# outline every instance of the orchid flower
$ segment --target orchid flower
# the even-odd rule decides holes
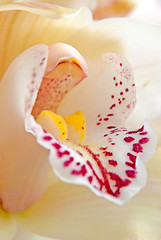
[[[161,236],[159,212],[160,202],[160,197],[158,189],[160,178],[159,170],[160,164],[158,157],[161,148],[157,148],[156,157],[149,164],[145,162],[152,157],[156,146],[156,135],[146,120],[143,125],[143,119],[158,116],[161,111],[161,106],[157,105],[148,111],[147,106],[158,102],[161,97],[159,89],[160,63],[159,55],[153,56],[154,51],[160,49],[160,27],[126,19],[111,19],[93,22],[89,10],[84,8],[77,11],[52,5],[36,4],[20,5],[15,4],[2,6],[0,15],[1,45],[1,76],[0,93],[1,103],[1,142],[0,146],[1,160],[1,169],[0,173],[1,185],[1,221],[6,228],[0,233],[3,238],[13,239],[16,229],[15,220],[25,229],[47,237],[54,237],[60,239],[103,239],[109,236],[113,239],[118,236],[132,238],[143,236],[149,238],[153,235],[155,240]],[[148,185],[136,196],[130,200],[146,183],[146,164],[149,172]],[[157,83],[157,89],[154,95],[147,100],[148,95]],[[139,36],[144,45],[134,45]],[[130,124],[139,127],[129,130]],[[123,206],[119,205],[131,200]],[[128,126],[124,125],[128,119]],[[150,79],[147,84],[147,75]],[[154,217],[150,215],[152,210]],[[121,231],[114,231],[116,228]],[[144,216],[144,211],[148,216]]]

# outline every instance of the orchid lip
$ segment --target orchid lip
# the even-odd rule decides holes
[[[15,135],[15,125],[17,130],[17,138],[21,147],[18,151],[16,142],[14,153],[15,162],[14,173],[9,155],[5,167],[9,169],[11,177],[5,176],[4,192],[0,192],[4,209],[10,212],[20,212],[27,208],[40,199],[46,188],[46,184],[43,178],[47,179],[49,162],[57,176],[64,181],[70,183],[84,185],[88,187],[97,195],[116,203],[120,205],[126,202],[145,186],[147,175],[143,160],[148,160],[152,155],[156,146],[156,135],[147,122],[141,129],[129,131],[125,127],[125,122],[135,106],[136,100],[135,86],[131,67],[125,58],[113,53],[105,53],[97,59],[86,59],[87,64],[78,51],[66,44],[58,43],[50,46],[42,45],[37,45],[32,47],[17,57],[4,77],[4,80],[0,86],[3,90],[1,96],[1,102],[6,102],[6,108],[2,108],[2,121],[4,126],[8,123],[9,128],[10,138]],[[27,183],[19,180],[23,177],[20,172],[15,177],[15,173],[19,168],[15,166],[19,166],[24,152],[26,157],[24,162],[27,180],[28,173],[32,171],[32,178],[25,194],[22,192],[23,184]],[[11,101],[7,96],[12,96],[12,103],[15,103],[16,114],[8,110],[7,106],[11,107]],[[4,117],[9,113],[14,117],[12,123],[4,121],[10,121]],[[44,161],[47,157],[47,151],[44,149],[50,150],[49,161]],[[5,140],[6,134],[1,126],[1,131]],[[13,184],[17,193],[13,195]],[[2,169],[0,177],[6,172]],[[28,157],[32,161],[29,165]],[[20,69],[18,70],[14,76],[15,69]],[[25,130],[23,124],[25,118]],[[36,155],[36,161],[32,160]],[[88,63],[88,77],[87,74],[87,65]],[[18,180],[21,184],[17,185]],[[3,146],[1,151],[4,152]],[[12,83],[10,79],[14,79]],[[34,136],[37,141],[34,141]],[[13,148],[11,143],[10,148]],[[29,156],[33,153],[34,156]]]

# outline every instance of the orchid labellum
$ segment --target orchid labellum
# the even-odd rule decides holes
[[[147,120],[143,121],[144,117],[159,116],[161,108],[157,103],[160,98],[160,85],[157,80],[160,73],[160,60],[158,55],[152,56],[151,51],[160,49],[160,27],[123,19],[118,19],[93,22],[88,9],[81,9],[77,11],[70,9],[65,9],[59,6],[27,3],[29,4],[6,5],[0,15],[2,24],[0,28],[3,38],[0,39],[3,50],[0,56],[1,67],[0,74],[3,76],[0,83],[0,110],[1,114],[0,137],[0,201],[1,205],[0,224],[8,227],[0,232],[0,237],[13,239],[17,225],[14,220],[25,229],[40,235],[68,240],[99,239],[118,239],[115,229],[120,229],[120,239],[140,237],[161,236],[159,221],[155,224],[149,206],[149,200],[158,220],[160,215],[158,211],[159,203],[157,199],[152,197],[158,192],[158,185],[159,174],[156,170],[160,167],[159,158],[160,148],[157,149],[155,164],[146,162],[152,157],[156,148],[157,137]],[[140,41],[139,34],[146,44],[142,48],[139,44],[134,46],[134,40]],[[149,177],[148,187],[143,189],[147,181],[146,165],[148,167]],[[152,91],[155,87],[157,82],[156,98],[151,97]],[[18,25],[22,34],[15,33]],[[144,212],[148,213],[148,217],[144,218]],[[148,110],[149,105],[155,106]],[[121,232],[122,227],[127,230]],[[149,227],[153,226],[152,233]],[[11,23],[10,31],[7,31]],[[130,227],[126,228],[127,223]]]
[[[1,138],[3,141],[1,145],[2,160],[1,177],[2,181],[1,196],[1,203],[3,208],[10,212],[22,211],[28,207],[41,196],[42,192],[37,193],[35,186],[30,187],[24,178],[18,170],[19,164],[23,164],[23,158],[27,160],[28,168],[33,168],[33,163],[34,159],[27,153],[23,156],[25,149],[32,149],[33,143],[29,138],[33,139],[32,135],[34,135],[38,143],[45,148],[50,150],[50,162],[54,171],[62,180],[73,183],[86,185],[97,194],[119,204],[126,202],[144,186],[146,182],[146,173],[144,161],[152,157],[156,144],[156,137],[153,131],[146,122],[139,130],[127,130],[125,127],[125,121],[135,105],[135,87],[132,70],[127,62],[124,58],[112,53],[106,53],[96,60],[87,59],[87,64],[81,55],[74,49],[68,45],[61,43],[49,45],[49,49],[46,45],[38,45],[27,50],[18,57],[12,64],[2,80],[1,87]],[[36,177],[34,185],[40,184],[40,178],[44,177],[42,174],[46,172],[45,167],[44,171],[35,172]],[[9,177],[3,175],[12,167]],[[21,180],[21,187],[13,185]],[[12,158],[17,160],[17,166],[14,160],[14,167],[11,162]],[[14,138],[14,133],[16,146],[9,140]],[[33,148],[32,153],[35,157],[35,151],[41,151]],[[28,187],[28,194],[24,194],[24,189]],[[7,119],[12,119],[12,124],[7,123]],[[47,160],[43,159],[43,164],[47,165]],[[87,77],[87,65],[89,74]],[[23,123],[25,123],[25,127],[23,131]],[[12,193],[16,190],[16,196]],[[7,152],[8,146],[11,151]],[[25,136],[28,140],[26,144]],[[11,108],[12,104],[16,107]]]

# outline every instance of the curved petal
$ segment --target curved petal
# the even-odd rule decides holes
[[[39,98],[39,92],[44,81],[49,80],[52,84],[60,85],[59,92],[59,100],[54,87],[54,96],[51,95],[58,104],[61,99],[67,91],[80,82],[86,75],[86,71],[83,66],[85,62],[78,52],[70,46],[62,43],[58,43],[49,47],[45,45],[37,45],[30,48],[17,57],[10,66],[4,76],[0,85],[0,89],[1,93],[0,98],[1,106],[1,142],[0,146],[1,158],[1,163],[2,167],[0,172],[1,186],[0,192],[2,201],[3,208],[11,212],[16,212],[21,211],[30,206],[41,197],[44,192],[48,175],[49,164],[47,160],[47,151],[44,150],[34,142],[34,138],[27,131],[31,133],[38,138],[39,143],[49,149],[47,144],[41,144],[50,139],[45,138],[46,132],[42,129],[40,125],[36,123],[31,113],[39,110],[39,104],[41,108],[41,97]],[[45,97],[50,94],[47,90],[48,94],[44,93]],[[12,139],[16,136],[14,144]],[[77,58],[80,58],[80,66]],[[77,68],[79,75],[74,69]],[[53,65],[53,69],[51,69],[51,62]],[[36,104],[40,98],[38,106]],[[55,59],[52,55],[51,52],[53,52]],[[6,150],[10,148],[10,152]],[[34,107],[36,106],[36,111]]]
[[[1,136],[0,141],[0,152],[1,156],[0,161],[1,168],[0,169],[0,195],[2,202],[2,207],[9,212],[16,212],[21,211],[30,206],[42,196],[46,187],[47,177],[48,179],[49,164],[47,158],[48,152],[40,147],[35,141],[33,136],[25,131],[25,115],[31,103],[28,100],[30,97],[32,102],[35,95],[34,88],[37,88],[41,81],[42,76],[44,72],[45,64],[44,64],[48,55],[48,47],[45,45],[38,45],[30,49],[16,58],[10,66],[4,76],[0,84],[0,110],[1,114],[0,129]]]
[[[160,192],[161,178],[161,163],[160,159],[161,149],[159,146],[153,159],[147,164],[149,177],[147,185],[143,191],[124,206],[120,207],[104,200],[100,198],[96,198],[92,193],[83,187],[79,187],[58,182],[49,188],[41,200],[29,210],[17,216],[16,219],[21,225],[30,230],[50,237],[54,237],[59,239],[74,240],[91,239],[95,240],[102,239],[114,239],[126,240],[133,239],[161,239],[161,210],[160,212],[161,204],[161,196]]]
[[[95,60],[91,59],[87,59],[88,69],[88,78],[84,81],[83,81],[69,92],[67,94],[61,102],[58,109],[58,113],[63,116],[69,115],[77,111],[82,111],[85,116],[87,133],[86,135],[87,141],[97,144],[104,134],[107,133],[107,127],[111,126],[124,127],[125,121],[128,117],[132,111],[135,106],[136,100],[135,86],[133,78],[133,72],[130,65],[125,58],[113,53],[104,53],[101,57]]]
[[[160,15],[161,5],[160,1],[156,0],[149,0],[148,2],[145,0],[141,0],[136,7],[128,15],[128,17],[130,17],[134,19],[138,19],[143,20],[147,22],[154,23],[161,23],[161,17]]]
[[[48,0],[32,0],[32,2],[42,2],[53,4],[57,4],[65,7],[72,8],[78,8],[86,6],[87,7],[91,9],[91,11],[92,9],[93,11],[96,6],[97,0],[81,0],[83,1],[75,0]],[[22,2],[21,0],[13,0],[13,2],[17,3]],[[25,2],[31,2],[30,0],[25,0]]]
[[[1,66],[0,73],[1,78],[6,69],[16,56],[26,49],[36,44],[43,43],[47,44],[51,44],[55,42],[66,42],[66,39],[74,32],[88,24],[91,24],[92,18],[90,11],[86,8],[82,8],[78,10],[67,9],[57,6],[49,5],[45,5],[42,3],[38,3],[35,5],[30,4],[27,8],[27,6],[18,4],[4,5],[0,7],[0,33],[2,37],[0,39],[0,43],[1,47],[0,52],[0,62]]]
[[[93,57],[95,58],[104,52],[114,52],[121,55],[126,57],[130,63],[134,72],[136,87],[137,99],[137,103],[136,107],[134,111],[129,119],[129,124],[134,127],[138,127],[145,118],[150,119],[154,118],[160,115],[161,111],[161,105],[157,103],[161,102],[161,96],[160,91],[161,85],[160,78],[161,58],[160,54],[161,48],[161,29],[160,25],[154,25],[135,20],[123,18],[113,18],[100,21],[95,21],[93,25],[87,26],[79,31],[71,37],[68,41],[76,48],[86,57]],[[81,42],[77,41],[81,38]],[[98,43],[100,47],[98,49]]]
[[[0,210],[0,224],[1,228],[0,235],[0,239],[4,240],[8,239],[6,240],[12,240],[14,235],[16,231],[16,224],[14,220],[10,215],[10,214],[7,213],[1,209]]]
[[[98,0],[97,7],[96,7],[94,12],[93,15],[95,19],[101,19],[109,17],[123,17],[127,15],[132,9],[136,7],[136,5],[138,2],[138,0]]]
[[[65,180],[70,182],[70,174],[87,179],[91,185],[90,188],[97,194],[117,203],[122,204],[128,200],[144,186],[146,182],[146,172],[143,161],[151,158],[155,150],[157,139],[156,135],[147,123],[140,130],[130,131],[124,128],[125,121],[135,105],[135,85],[133,81],[133,76],[131,68],[124,58],[115,54],[107,53],[97,60],[93,60],[89,65],[89,77],[83,82],[76,87],[67,94],[61,103],[58,112],[65,116],[77,111],[82,111],[85,117],[86,123],[86,139],[79,145],[83,148],[78,148],[86,161],[77,168],[71,161],[69,166],[61,170],[58,170],[58,174],[64,179],[63,171],[68,171],[69,176]],[[51,160],[52,165],[57,169],[53,160]],[[77,162],[74,158],[72,162]],[[141,156],[140,153],[146,154]],[[73,182],[78,181],[73,179]]]
[[[156,132],[158,136],[158,143],[161,144],[161,117],[155,119],[150,121],[150,123],[153,128]]]
[[[54,240],[53,238],[49,238],[34,234],[34,233],[27,231],[19,226],[18,225],[17,231],[13,239],[11,240],[23,240],[21,239],[26,240]]]

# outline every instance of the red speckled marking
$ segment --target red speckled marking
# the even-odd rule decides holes
[[[43,140],[47,141],[51,141],[52,139],[52,137],[50,136],[45,136],[44,135]]]
[[[115,167],[116,166],[118,165],[117,161],[113,160],[108,160],[109,164]]]
[[[104,121],[108,121],[110,119],[108,118],[104,118]]]
[[[113,156],[113,153],[108,151],[104,151],[103,153],[106,157],[109,156]]]
[[[88,180],[91,184],[93,180],[93,178],[94,177],[90,176],[89,175]]]
[[[149,138],[143,138],[139,140],[140,145],[141,144],[145,144],[149,142]]]
[[[134,155],[130,153],[127,153],[127,157],[128,155],[129,159],[131,162],[126,162],[126,165],[132,167],[134,170],[136,167],[136,158],[138,158]]]
[[[145,131],[146,132],[141,132],[140,135],[147,135],[149,133]]]
[[[126,186],[130,184],[131,181],[128,179],[121,179],[116,173],[108,172],[107,171],[103,166],[98,156],[98,154],[94,154],[88,147],[85,147],[85,148],[87,151],[92,157],[94,161],[95,161],[99,168],[103,178],[103,181],[99,178],[92,165],[91,162],[87,161],[88,166],[90,167],[93,173],[93,174],[97,180],[100,185],[100,189],[101,191],[103,187],[105,187],[106,191],[106,192],[115,197],[119,197],[121,188]],[[113,180],[116,182],[115,187],[118,188],[114,191],[111,189],[109,181],[110,179]],[[109,180],[108,177],[110,178]]]
[[[125,142],[129,143],[135,140],[135,138],[131,137],[125,137],[124,140]]]
[[[144,129],[144,127],[143,125],[140,129],[132,131],[129,131],[125,134],[133,134],[140,133],[141,135],[140,131],[141,133]]]
[[[74,158],[73,157],[69,157],[71,158],[63,163],[64,167],[67,167],[73,162]]]
[[[116,126],[108,126],[107,129],[112,129],[116,128]]]
[[[136,171],[132,170],[126,170],[126,175],[130,178],[136,178]]]
[[[112,108],[116,107],[116,104],[112,104],[110,108],[110,109],[114,109]]]
[[[136,143],[134,144],[133,145],[133,149],[132,150],[137,153],[142,152],[143,152],[143,149],[141,145],[142,144]]]
[[[65,155],[69,156],[70,154],[70,152],[66,150],[62,152],[59,150],[62,148],[60,144],[56,143],[53,143],[52,145],[57,151],[57,156],[60,158]]]
[[[79,176],[80,175],[85,176],[87,172],[86,166],[84,165],[82,165],[80,170],[72,170],[71,173],[72,175],[76,175]]]

